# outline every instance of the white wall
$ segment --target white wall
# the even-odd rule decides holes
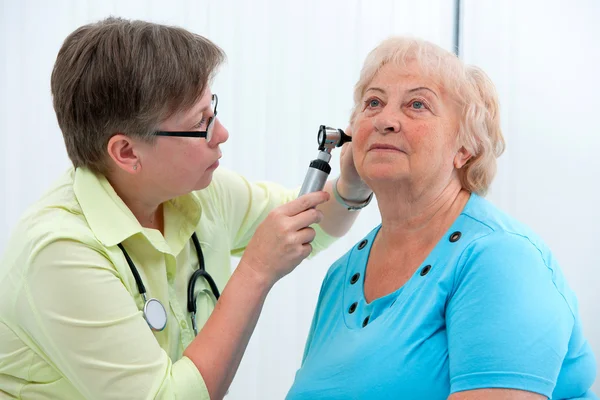
[[[556,255],[571,286],[577,294],[585,330],[600,364],[600,304],[598,294],[600,283],[600,254],[598,247],[600,236],[600,100],[600,2],[596,0],[580,0],[569,2],[556,0],[532,1],[506,0],[502,2],[467,0],[463,2],[462,56],[465,61],[481,66],[496,83],[500,95],[503,129],[507,143],[507,151],[500,159],[498,176],[488,197],[496,204],[534,229],[548,244]],[[600,395],[600,378],[593,388]]]
[[[223,165],[244,173],[251,179],[269,179],[291,186],[300,185],[310,160],[316,156],[316,132],[320,123],[345,128],[352,103],[352,89],[366,53],[389,34],[412,34],[435,42],[448,49],[452,49],[454,1],[445,0],[411,1],[308,0],[295,2],[273,0],[237,1],[78,1],[4,0],[0,12],[0,155],[4,155],[0,170],[0,253],[20,213],[69,165],[51,104],[49,81],[54,59],[64,37],[81,24],[113,15],[179,25],[210,38],[226,51],[228,58],[212,89],[219,94],[219,117],[232,136],[223,147]],[[485,68],[499,86],[503,108],[503,121],[509,148],[500,165],[501,171],[489,197],[504,209],[533,226],[552,245],[579,296],[587,332],[600,356],[599,310],[591,295],[599,282],[598,255],[592,252],[593,239],[599,237],[596,182],[600,166],[591,153],[600,141],[592,116],[598,109],[598,83],[583,82],[584,77],[593,78],[591,63],[600,61],[594,51],[592,12],[599,13],[593,0],[572,7],[546,2],[516,9],[516,0],[504,6],[465,0],[464,58]],[[375,204],[362,213],[352,231],[327,252],[302,264],[295,272],[281,281],[269,296],[264,311],[228,397],[232,399],[283,399],[298,367],[321,281],[329,265],[381,220]],[[334,175],[339,172],[337,151],[332,162]],[[526,18],[540,14],[546,9],[548,20]],[[578,24],[565,39],[568,26],[565,21]],[[529,54],[540,45],[539,56]],[[536,71],[537,62],[543,65],[541,72]],[[556,38],[563,43],[554,49]]]

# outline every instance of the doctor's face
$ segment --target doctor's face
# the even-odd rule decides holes
[[[171,198],[186,194],[192,191],[203,189],[209,185],[212,179],[213,173],[218,167],[222,154],[219,146],[229,139],[229,133],[214,114],[215,101],[209,88],[200,99],[188,110],[175,114],[160,124],[159,131],[174,136],[158,136],[154,143],[143,148],[144,166],[144,174],[149,177],[149,183]],[[209,128],[209,121],[212,126],[210,130],[212,134],[209,142],[206,137],[183,137],[176,135],[181,132],[206,132]]]

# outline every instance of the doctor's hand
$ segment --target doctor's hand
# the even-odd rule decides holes
[[[323,217],[322,212],[315,209],[316,206],[327,201],[329,197],[328,192],[320,191],[306,194],[271,211],[265,220],[260,224],[245,250],[238,267],[250,269],[268,284],[272,285],[290,272],[312,252],[311,242],[315,237],[315,230],[308,225],[320,222]]]
[[[352,142],[347,142],[342,147],[340,157],[340,177],[337,186],[340,195],[345,199],[349,201],[361,202],[367,199],[372,192],[371,190],[361,178],[355,166],[353,157]],[[345,131],[347,135],[352,136],[352,127],[348,126]]]

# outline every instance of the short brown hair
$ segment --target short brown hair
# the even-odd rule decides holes
[[[354,95],[354,106],[350,121],[352,125],[360,111],[365,90],[377,73],[384,65],[391,63],[401,69],[411,61],[416,61],[421,68],[424,75],[432,76],[444,89],[448,90],[461,107],[460,124],[457,141],[469,151],[472,156],[462,168],[457,171],[462,187],[469,192],[485,195],[496,173],[496,160],[505,150],[505,141],[501,130],[498,97],[493,83],[485,73],[477,67],[465,64],[454,54],[432,43],[420,39],[399,36],[386,39],[368,54],[364,62],[359,79],[355,86]]]
[[[159,123],[176,112],[187,109],[197,102],[204,92],[218,67],[225,60],[225,53],[210,40],[181,28],[142,21],[133,21],[112,17],[80,27],[67,37],[58,54],[51,77],[51,88],[57,120],[63,134],[68,155],[75,167],[87,167],[96,172],[107,173],[107,143],[114,134],[121,133],[151,141]]]

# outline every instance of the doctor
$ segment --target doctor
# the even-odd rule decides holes
[[[59,53],[50,79],[54,106],[73,168],[59,178],[45,195],[26,212],[13,233],[0,267],[0,393],[19,399],[221,399],[231,383],[270,289],[309,255],[323,249],[348,230],[357,215],[347,209],[367,205],[371,193],[356,173],[348,146],[343,153],[336,197],[330,182],[322,192],[311,193],[296,199],[298,193],[270,183],[250,183],[240,175],[219,169],[220,145],[228,139],[228,131],[218,122],[218,95],[211,92],[209,84],[225,54],[207,39],[176,27],[111,18],[81,27],[67,37]],[[230,256],[242,256],[234,273],[230,277]]]

